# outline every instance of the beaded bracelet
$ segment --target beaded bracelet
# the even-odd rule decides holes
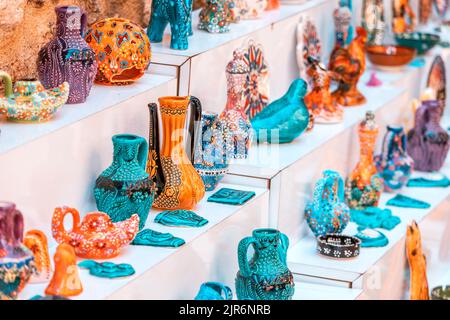
[[[355,237],[332,233],[320,236],[317,239],[317,249],[318,253],[329,257],[338,258],[352,258],[358,256],[360,252],[360,248],[361,240]]]
[[[439,286],[432,289],[431,294],[431,299],[434,300],[450,300],[450,287],[448,284],[445,288],[444,286]]]

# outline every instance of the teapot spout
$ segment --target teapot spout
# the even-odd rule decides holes
[[[138,215],[139,214],[133,214],[129,219],[115,223],[116,228],[117,228],[127,236],[122,238],[121,239],[121,245],[124,246],[128,245],[131,241],[133,241],[139,230],[139,225],[140,219]]]

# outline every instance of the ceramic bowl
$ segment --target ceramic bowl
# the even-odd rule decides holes
[[[374,66],[384,68],[397,68],[402,67],[406,65],[412,61],[416,54],[416,50],[412,48],[400,46],[392,45],[375,45],[366,47],[367,56],[370,61]]]
[[[417,50],[417,54],[421,55],[427,52],[437,44],[440,42],[440,36],[436,34],[419,32],[413,32],[411,33],[400,33],[395,35],[395,39],[398,44],[402,46],[407,47],[413,48]]]

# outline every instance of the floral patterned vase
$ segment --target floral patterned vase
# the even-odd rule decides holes
[[[441,103],[437,100],[422,101],[421,105],[417,110],[415,116],[415,125],[408,133],[407,139],[408,145],[408,153],[414,160],[414,168],[419,171],[437,171],[441,169],[447,156],[450,145],[449,134],[439,124],[441,117]]]
[[[364,0],[363,4],[362,25],[368,33],[368,45],[382,45],[384,37],[385,31],[384,8],[383,0]]]
[[[71,6],[60,6],[55,9],[57,16],[57,25],[55,37],[39,51],[38,62],[38,69],[39,79],[46,89],[51,89],[59,86],[65,82],[69,82],[69,95],[67,103],[71,104],[78,103],[84,103],[89,94],[97,71],[97,62],[94,51],[91,49],[83,38],[86,27],[87,19],[86,15],[79,7]]]
[[[238,254],[239,270],[237,274],[235,282],[236,286],[236,293],[239,300],[290,300],[294,293],[294,284],[293,275],[287,266],[286,259],[287,251],[289,244],[288,237],[275,229],[255,229],[251,237],[247,237],[241,240],[238,247]],[[250,261],[248,261],[247,252],[250,245],[252,245],[254,250],[254,254]]]
[[[198,28],[201,30],[207,31],[211,33],[221,33],[228,32],[230,29],[229,25],[230,25],[229,13],[227,13],[228,8],[226,4],[226,0],[207,0],[204,8],[200,11],[199,16],[199,21]]]
[[[350,32],[351,28],[351,22],[352,16],[351,9],[346,6],[340,6],[333,11],[333,16],[336,33],[335,34],[335,46],[346,47],[347,45],[352,39]]]
[[[197,171],[202,179],[205,186],[205,191],[212,191],[228,171],[228,163],[226,155],[226,149],[224,131],[225,130],[224,121],[220,120],[218,115],[214,113],[202,113],[202,127],[201,136],[198,141],[195,151],[194,160],[194,167]]]
[[[383,187],[383,183],[382,179],[378,173],[373,159],[373,155],[375,143],[379,130],[378,126],[375,121],[373,112],[367,110],[365,118],[359,125],[360,158],[355,168],[347,178],[345,186],[345,195],[346,201],[350,209],[356,209],[360,210],[370,206],[377,206]]]
[[[130,218],[133,214],[138,213],[140,220],[139,225],[139,229],[143,228],[145,224],[154,199],[154,184],[145,170],[148,150],[147,141],[143,138],[135,135],[127,134],[113,135],[112,142],[113,140],[114,151],[112,164],[98,177],[95,184],[94,193],[98,210],[108,213],[114,223]]]
[[[23,238],[23,229],[24,225],[22,213],[16,209],[15,204],[8,202],[0,202],[0,300],[5,300],[16,299],[30,279],[35,270],[34,259],[32,252],[22,244]]]
[[[401,189],[407,182],[413,170],[413,161],[406,151],[406,136],[402,127],[387,126],[387,131],[384,137],[381,154],[375,157],[376,167],[384,182],[384,191],[391,192]]]
[[[269,0],[235,0],[235,4],[239,13],[240,18],[243,19],[255,19],[260,18],[267,6],[267,1]]]
[[[305,214],[308,225],[316,237],[330,233],[341,233],[345,228],[350,220],[349,207],[345,204],[344,193],[344,183],[342,178],[337,171],[327,170],[323,172],[323,178],[319,179],[316,184],[314,189],[313,200],[306,205]]]

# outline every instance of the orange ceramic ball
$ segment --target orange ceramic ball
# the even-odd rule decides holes
[[[133,82],[142,77],[150,62],[151,56],[151,51],[150,42],[144,30],[138,25],[126,19],[120,18],[108,18],[96,22],[92,24],[85,37],[86,41],[95,52],[99,67],[96,76],[95,82],[104,85],[125,85]]]

